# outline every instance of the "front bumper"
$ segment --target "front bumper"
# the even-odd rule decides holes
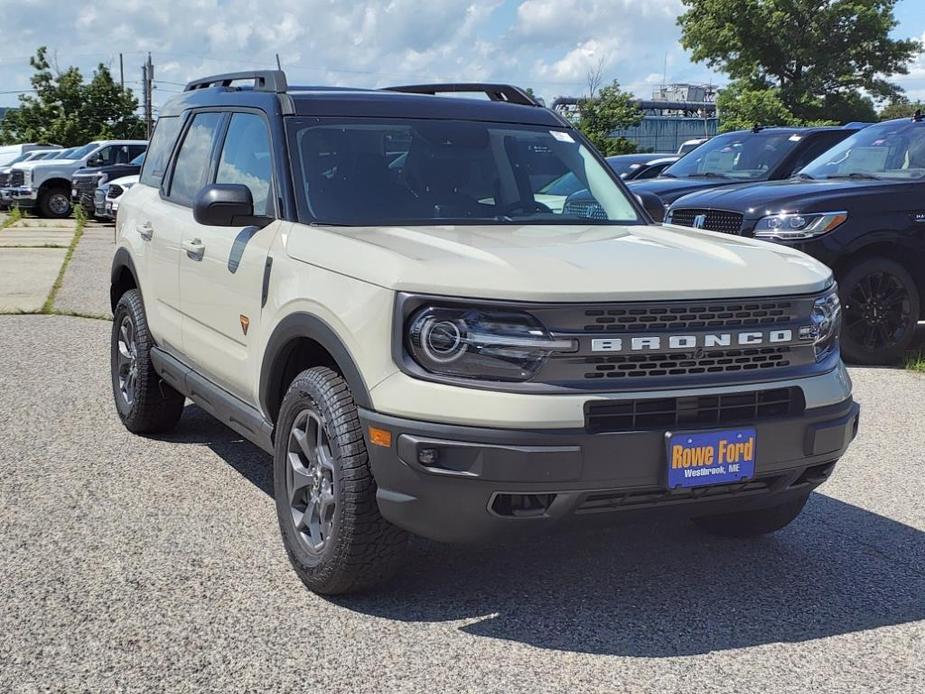
[[[370,426],[391,431],[391,447],[367,444],[381,512],[387,520],[414,533],[440,541],[470,542],[488,539],[512,531],[545,528],[565,519],[609,513],[611,518],[625,518],[638,512],[679,513],[689,516],[731,512],[778,504],[790,497],[806,494],[824,481],[857,433],[859,408],[850,397],[835,405],[805,410],[800,415],[736,424],[757,429],[758,449],[754,479],[734,484],[669,490],[666,483],[667,469],[664,428],[591,435],[584,429],[523,430],[480,428],[408,420],[361,409],[360,416],[367,437]],[[421,464],[421,449],[435,449],[437,463]],[[676,427],[677,431],[696,432],[698,427]]]
[[[29,208],[37,205],[38,191],[30,187],[19,187],[10,189],[11,203],[22,208]]]

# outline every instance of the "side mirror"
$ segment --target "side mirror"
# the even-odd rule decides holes
[[[665,214],[665,206],[661,199],[653,193],[647,192],[636,193],[636,198],[657,224],[663,223]]]
[[[193,213],[195,221],[200,224],[210,226],[243,226],[255,224],[253,199],[250,189],[242,184],[212,184],[204,187],[196,197],[193,207]]]
[[[87,160],[87,168],[94,168],[102,166],[103,162],[102,156],[95,155]]]

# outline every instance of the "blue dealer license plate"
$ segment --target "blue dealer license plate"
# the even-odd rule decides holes
[[[692,433],[667,434],[668,474],[668,485],[669,489],[733,483],[754,477],[757,440],[756,429],[733,430]]]

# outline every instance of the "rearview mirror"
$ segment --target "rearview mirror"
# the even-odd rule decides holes
[[[252,194],[249,188],[242,184],[212,184],[204,187],[195,198],[193,209],[194,218],[197,223],[209,226],[244,226],[258,224],[258,220],[254,216],[254,207]]]
[[[665,206],[661,199],[655,194],[647,192],[636,193],[636,198],[657,224],[663,223],[665,214]]]

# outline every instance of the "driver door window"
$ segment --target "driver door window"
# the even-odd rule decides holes
[[[224,114],[215,112],[206,112],[195,115],[178,153],[168,196],[171,201],[186,206],[191,206],[196,196],[208,182],[215,142],[219,133]]]

